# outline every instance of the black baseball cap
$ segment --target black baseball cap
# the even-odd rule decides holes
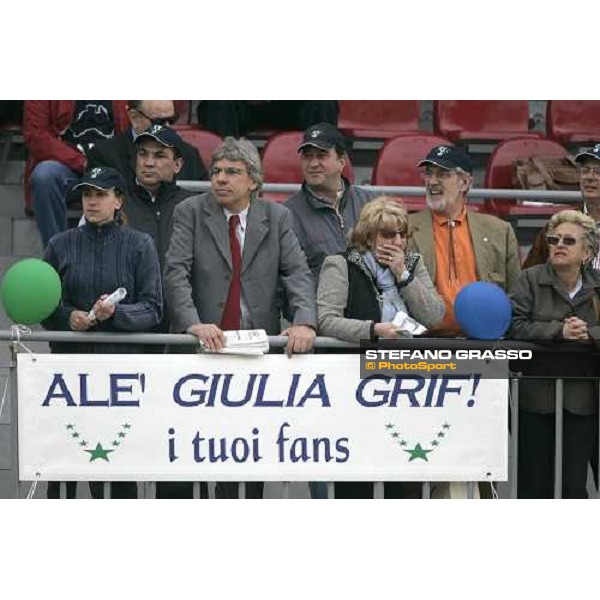
[[[347,153],[347,148],[346,139],[338,129],[330,123],[322,122],[308,128],[303,135],[303,140],[298,149],[299,153],[304,147],[311,146],[325,150],[330,150],[332,147]]]
[[[181,147],[183,140],[175,130],[167,126],[159,124],[154,124],[146,130],[138,135],[135,141],[137,143],[146,138],[150,138],[153,139],[163,146],[177,149],[181,154]]]
[[[574,160],[577,162],[582,162],[586,157],[590,157],[600,161],[600,143],[596,143],[593,147],[588,150],[581,152],[575,156]]]
[[[441,145],[435,147],[429,151],[426,158],[418,163],[419,167],[424,165],[431,164],[447,170],[459,168],[472,175],[473,167],[472,162],[468,154],[462,149],[456,146],[450,145]]]
[[[80,181],[75,184],[71,189],[71,194],[75,193],[79,194],[84,187],[92,187],[100,190],[107,191],[114,188],[123,194],[126,194],[126,185],[119,171],[110,167],[97,167],[86,171]]]

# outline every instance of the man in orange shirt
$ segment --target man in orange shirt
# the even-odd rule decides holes
[[[512,228],[509,224],[493,216],[467,211],[465,199],[472,182],[472,164],[468,154],[459,147],[442,145],[433,148],[419,164],[423,171],[428,209],[409,216],[409,221],[413,234],[411,241],[412,249],[421,253],[433,281],[446,306],[445,317],[433,334],[443,336],[457,336],[462,334],[453,312],[454,300],[463,287],[475,281],[487,281],[500,285],[507,293],[521,271],[516,237]]]
[[[456,296],[463,287],[475,281],[487,281],[500,285],[507,293],[520,273],[519,253],[515,233],[509,224],[493,216],[467,211],[465,199],[473,180],[471,160],[466,152],[455,146],[443,145],[433,148],[419,164],[423,171],[428,209],[409,216],[409,223],[413,232],[410,242],[413,249],[421,253],[433,281],[445,304],[446,310],[444,319],[435,330],[430,330],[433,335],[443,337],[456,337],[462,335],[460,327],[456,321],[453,308]],[[466,495],[466,486],[451,488],[444,484],[437,484],[432,490],[432,497],[453,497],[455,488],[457,495]],[[491,498],[490,487],[480,483],[479,488],[481,498]]]

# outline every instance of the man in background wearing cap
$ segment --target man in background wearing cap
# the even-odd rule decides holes
[[[583,203],[578,205],[568,205],[564,207],[579,210],[593,218],[596,223],[598,232],[600,229],[600,143],[596,143],[592,148],[576,155],[575,160],[578,164],[579,170],[579,182]],[[545,263],[548,258],[548,248],[545,237],[546,231],[545,226],[538,233],[522,268],[528,268],[535,265]],[[600,252],[594,259],[592,264],[595,269],[600,269]]]
[[[512,227],[507,223],[493,216],[467,211],[465,199],[472,182],[472,164],[468,154],[458,147],[441,145],[432,149],[418,167],[424,167],[423,173],[428,209],[409,216],[409,222],[413,231],[411,242],[412,249],[421,253],[431,277],[444,301],[446,310],[444,318],[432,335],[451,336],[461,335],[461,329],[455,319],[453,307],[456,296],[463,287],[475,281],[487,281],[497,284],[507,292],[520,273],[520,265],[517,241]]]
[[[304,133],[303,140],[298,149],[304,178],[301,190],[286,200],[285,205],[292,212],[296,234],[305,253],[314,279],[317,285],[322,264],[327,256],[345,251],[347,247],[347,234],[354,225],[364,205],[375,195],[351,184],[342,174],[348,160],[346,141],[344,137],[335,126],[324,122],[308,128]]]
[[[88,167],[101,166],[110,166],[120,171],[129,186],[134,179],[136,163],[136,150],[135,141],[138,135],[153,125],[171,126],[178,120],[173,100],[150,100],[138,101],[127,101],[127,116],[129,120],[130,127],[112,139],[100,142],[85,149],[88,160]],[[183,159],[183,166],[177,176],[182,180],[208,180],[208,174],[197,149],[181,140],[180,147],[180,152]]]
[[[135,143],[136,156],[134,185],[130,190],[129,197],[124,207],[124,212],[129,226],[149,234],[155,242],[162,270],[165,256],[171,238],[173,223],[173,212],[177,204],[195,193],[178,187],[175,180],[185,164],[182,154],[183,141],[173,129],[162,125],[152,125],[149,129],[137,136]]]

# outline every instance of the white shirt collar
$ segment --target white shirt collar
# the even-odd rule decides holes
[[[240,221],[240,227],[242,231],[245,231],[247,222],[247,218],[249,207],[248,205],[245,209],[238,213],[234,213],[228,210],[227,208],[223,207],[223,210],[225,214],[227,221],[229,221],[229,218],[234,214],[238,214]]]

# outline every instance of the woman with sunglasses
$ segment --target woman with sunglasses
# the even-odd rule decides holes
[[[358,221],[349,236],[349,248],[347,252],[326,258],[321,271],[317,297],[319,334],[357,343],[362,339],[395,338],[403,334],[393,322],[396,315],[402,311],[427,328],[437,324],[443,317],[444,305],[434,286],[420,255],[406,250],[408,235],[408,216],[403,204],[382,195],[370,201],[362,208]]]
[[[363,206],[358,220],[349,237],[349,248],[346,252],[326,258],[321,271],[317,296],[319,335],[330,336],[353,342],[363,339],[390,338],[412,334],[403,332],[392,322],[400,311],[428,328],[438,323],[444,315],[444,305],[433,284],[420,255],[407,251],[408,216],[405,207],[399,202],[383,196],[374,199]],[[339,482],[335,484],[335,498],[372,498],[374,484],[367,482],[356,483]],[[385,483],[385,498],[394,498],[420,495],[420,484]]]
[[[534,358],[522,365],[525,377],[519,386],[519,409],[518,496],[524,498],[553,498],[554,493],[555,403],[555,377],[563,377],[564,401],[562,498],[587,498],[586,486],[589,461],[595,462],[598,449],[598,385],[593,378],[598,376],[598,358],[593,352],[568,352],[565,346],[578,344],[592,351],[600,345],[600,327],[596,308],[600,291],[600,274],[590,265],[599,250],[594,219],[578,211],[566,210],[554,215],[549,222],[546,237],[549,253],[548,262],[524,270],[512,289],[513,322],[510,334],[514,339],[553,344],[552,352],[534,352]]]

